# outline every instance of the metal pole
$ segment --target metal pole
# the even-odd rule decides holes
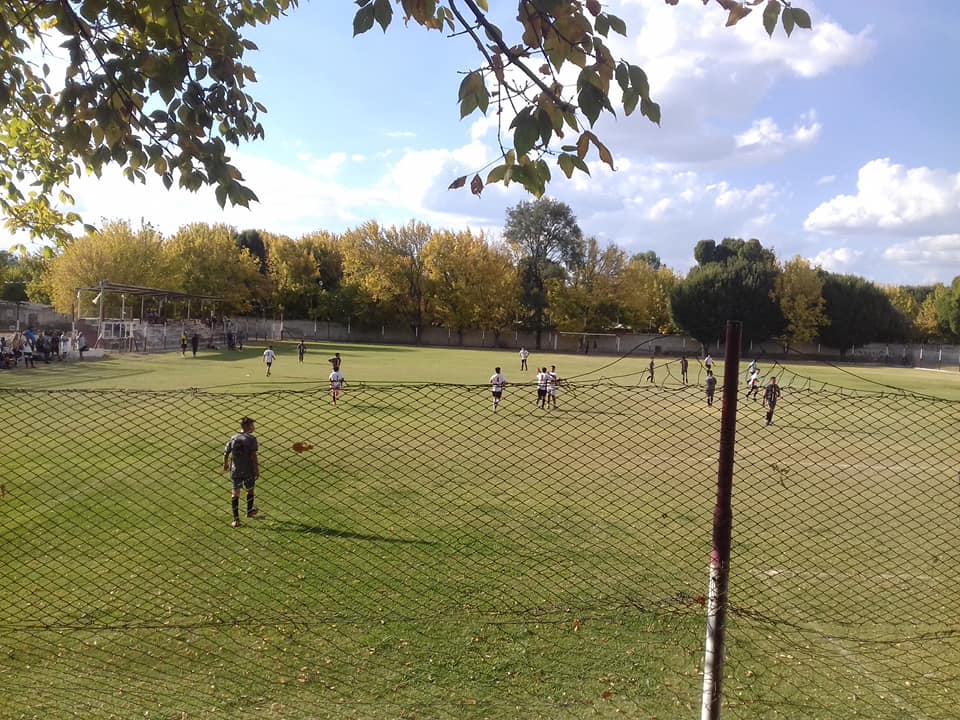
[[[732,490],[742,322],[727,321],[726,336],[717,493],[713,519],[712,546],[707,604],[707,616],[701,720],[719,720],[722,697],[723,667],[732,522]]]

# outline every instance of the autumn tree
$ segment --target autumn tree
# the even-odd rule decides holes
[[[312,288],[308,316],[315,319],[334,320],[346,320],[353,312],[351,293],[343,287],[344,266],[343,251],[338,235],[325,231],[317,231],[300,237],[299,242],[313,259],[317,272],[316,286]]]
[[[670,333],[676,331],[671,312],[670,296],[679,279],[672,270],[666,267],[653,268],[646,256],[642,254],[632,258],[624,270],[617,293],[622,311],[621,323],[637,332]]]
[[[569,283],[556,283],[550,297],[551,315],[560,329],[578,332],[602,332],[619,322],[622,312],[619,292],[623,274],[627,265],[627,254],[613,243],[602,249],[595,238],[589,238],[586,243],[582,261],[571,270]]]
[[[299,0],[185,0],[181,2],[110,0],[13,0],[0,4],[0,35],[4,49],[0,62],[0,207],[10,226],[67,239],[63,227],[76,217],[56,207],[71,200],[64,190],[73,176],[89,170],[98,176],[108,164],[118,165],[130,181],[143,181],[149,173],[158,176],[168,188],[175,184],[190,190],[213,185],[218,202],[247,205],[257,198],[229,157],[229,146],[264,137],[260,114],[266,109],[247,90],[257,77],[246,56],[257,47],[248,37],[255,27],[276,21],[295,9]],[[595,0],[518,0],[515,21],[504,27],[494,25],[485,0],[356,0],[353,34],[393,24],[397,8],[404,26],[418,26],[468,40],[477,50],[473,67],[455,69],[464,74],[458,93],[460,117],[493,111],[506,126],[501,128],[502,161],[481,178],[478,172],[468,183],[474,193],[493,182],[516,182],[538,197],[551,177],[549,159],[569,178],[574,171],[589,172],[589,163],[597,159],[614,168],[613,154],[592,129],[603,112],[639,113],[659,125],[661,109],[651,96],[649,79],[640,67],[612,54],[609,34],[627,35],[626,23]],[[766,0],[760,18],[771,35],[779,22],[785,33],[812,26],[809,14],[784,0]],[[755,10],[757,1],[714,0],[728,11],[727,24],[734,25]],[[46,61],[53,48],[65,48],[67,58],[62,71]],[[573,84],[560,77],[570,69],[577,74]],[[452,185],[466,184],[466,175]]]
[[[516,271],[505,248],[491,246],[482,235],[476,236],[469,232],[436,231],[431,237],[424,249],[425,264],[430,281],[432,315],[440,324],[457,332],[459,341],[462,345],[464,331],[471,329],[483,329],[498,333],[512,322],[516,307],[517,295]]]
[[[951,339],[960,339],[960,276],[956,276],[950,286],[938,293],[935,302],[936,313],[939,326]]]
[[[948,333],[949,328],[941,324],[937,309],[942,301],[941,297],[950,291],[942,283],[938,283],[930,289],[930,291],[922,300],[918,311],[915,326],[920,339],[926,341],[944,339]]]
[[[262,237],[266,255],[269,304],[289,317],[306,317],[319,279],[318,267],[309,247],[286,236],[264,233]]]
[[[582,232],[571,209],[565,203],[548,198],[532,201],[524,201],[509,209],[504,230],[504,238],[516,254],[521,292],[520,305],[525,325],[536,333],[536,347],[540,349],[542,333],[548,326],[548,283],[566,283],[572,272],[582,264],[584,251]]]
[[[259,271],[259,260],[251,255],[248,250],[237,247],[235,228],[222,224],[193,223],[182,227],[172,236],[164,241],[163,248],[171,268],[170,275],[175,288],[185,293],[220,297],[224,300],[218,307],[218,312],[242,314],[250,310],[254,302],[264,291],[264,280]]]
[[[919,338],[919,331],[916,323],[920,310],[920,303],[917,298],[917,293],[907,286],[886,285],[881,287],[888,297],[893,308],[900,315],[899,322],[905,329],[905,340],[914,340]]]
[[[800,256],[796,256],[785,264],[776,280],[776,296],[786,324],[784,336],[788,343],[808,343],[818,337],[820,329],[829,322],[825,309],[826,303],[822,295],[823,281],[821,274]]]
[[[78,288],[96,286],[102,279],[117,283],[177,290],[175,283],[171,283],[169,257],[164,251],[162,236],[152,226],[144,225],[135,229],[127,221],[116,220],[105,223],[102,228],[71,241],[48,263],[47,280],[50,288],[52,304],[58,312],[69,314],[75,313]],[[121,298],[109,295],[103,300],[107,304],[105,311],[119,317]],[[93,313],[95,307],[89,304],[91,297],[80,297],[85,306],[80,308],[81,313]]]
[[[384,228],[373,220],[343,234],[345,276],[346,280],[357,284],[379,307],[381,322],[391,318],[408,322],[418,337],[426,315],[429,296],[429,281],[424,260],[424,249],[433,232],[429,226],[413,221],[404,226]]]

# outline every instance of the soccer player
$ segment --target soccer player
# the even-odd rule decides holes
[[[653,357],[651,357],[648,366],[648,373],[647,382],[652,383],[654,382],[655,362]]]
[[[558,390],[558,386],[560,381],[555,365],[551,365],[551,369],[547,374],[547,405],[556,410],[556,403]]]
[[[685,355],[681,355],[680,362],[680,366],[681,378],[684,385],[688,384],[688,370],[689,364],[688,360]]]
[[[707,353],[704,359],[704,366],[707,371],[712,371],[713,360],[711,354]]]
[[[496,413],[502,397],[503,388],[507,381],[502,373],[500,367],[496,367],[494,375],[491,376],[489,381],[492,389],[493,405],[493,412]]]
[[[526,350],[525,347],[522,347],[519,353],[521,362],[521,371],[525,371],[528,369],[527,364],[527,360],[529,356],[529,351]]]
[[[762,405],[767,408],[766,419],[766,426],[771,425],[776,405],[781,393],[775,376],[772,376],[764,391],[763,401]]]
[[[329,378],[330,387],[333,405],[336,405],[346,380],[344,376],[337,368],[330,373]]]
[[[225,447],[223,457],[223,468],[225,472],[229,470],[232,483],[232,491],[231,500],[233,519],[231,527],[240,527],[239,506],[240,488],[246,489],[247,518],[256,518],[260,512],[254,505],[254,494],[256,482],[259,478],[258,442],[255,436],[255,421],[249,417],[243,417],[240,422],[241,431],[230,438]]]
[[[707,405],[712,406],[713,404],[715,392],[717,384],[717,378],[713,375],[712,370],[707,370],[706,385],[706,391]]]
[[[756,402],[759,389],[759,384],[760,374],[754,365],[754,368],[751,372],[749,382],[749,389],[747,393],[747,397],[752,397]]]
[[[264,351],[263,355],[266,366],[266,375],[269,376],[271,375],[271,371],[272,365],[275,359],[276,355],[271,345]]]
[[[541,368],[536,377],[537,383],[537,405],[543,409],[546,407],[546,402],[548,383],[548,375],[546,367]]]
[[[298,360],[299,364],[303,364],[306,347],[305,343],[303,339],[301,339],[297,346],[298,354]]]
[[[183,332],[181,336],[180,342],[181,346],[181,357],[185,357],[187,346],[188,341],[187,337],[186,332]]]
[[[336,352],[334,356],[329,359],[333,371],[340,371],[341,361],[340,353]]]

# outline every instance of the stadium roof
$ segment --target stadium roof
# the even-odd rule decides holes
[[[217,296],[194,294],[165,289],[154,288],[101,281],[98,285],[77,288],[78,292],[84,291],[109,293],[136,296],[162,297],[167,299],[184,300],[196,299],[207,301],[221,301],[225,298]]]

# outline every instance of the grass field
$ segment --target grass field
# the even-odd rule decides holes
[[[267,379],[257,346],[239,353],[114,358],[0,373],[0,401],[14,419],[2,455],[0,598],[0,718],[212,718],[416,718],[699,717],[704,611],[716,475],[720,408],[706,408],[701,388],[681,385],[677,363],[659,362],[654,384],[644,382],[646,359],[534,354],[524,375],[514,352],[312,345],[302,366],[292,344],[276,345],[281,355]],[[740,400],[724,718],[953,718],[959,658],[955,573],[960,563],[959,374],[894,368],[760,365],[786,385],[774,426],[765,428],[758,402]],[[244,413],[257,417],[263,475],[256,496],[265,518],[229,528],[229,488],[219,468],[222,447]],[[534,407],[533,366],[553,363],[566,379],[555,412]],[[340,350],[349,387],[336,408],[325,391],[329,355]],[[492,414],[486,381],[499,364],[510,382],[500,412]]]

